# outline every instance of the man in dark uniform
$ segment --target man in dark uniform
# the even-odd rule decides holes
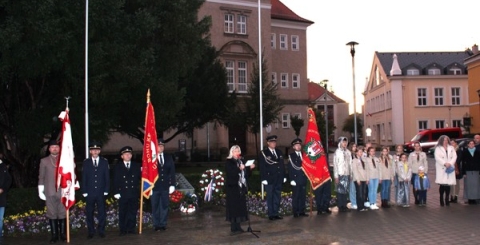
[[[7,201],[7,193],[11,185],[12,181],[12,179],[8,171],[8,168],[6,164],[0,158],[0,244],[2,244],[3,240],[3,231],[4,217],[5,209]]]
[[[109,177],[109,164],[107,159],[99,156],[101,149],[101,145],[96,142],[92,142],[89,147],[90,158],[83,160],[82,185],[82,193],[86,200],[86,211],[88,234],[88,239],[92,239],[95,234],[94,219],[94,212],[95,206],[97,207],[98,217],[97,215],[98,223],[98,233],[101,238],[105,237],[106,214],[105,203],[105,197],[108,195],[110,178]]]
[[[296,138],[291,142],[292,148],[295,150],[289,156],[288,169],[290,181],[292,188],[292,211],[295,217],[303,216],[307,217],[308,216],[305,212],[306,200],[306,191],[307,177],[304,172],[302,168],[302,154],[301,149],[302,145],[302,139]]]
[[[277,135],[273,135],[266,138],[268,147],[263,150],[259,160],[260,166],[261,179],[267,193],[267,201],[268,215],[270,220],[284,219],[278,214],[280,204],[281,196],[282,184],[286,181],[285,174],[285,166],[284,161],[283,154],[280,150],[276,149]]]
[[[132,147],[126,146],[120,150],[122,161],[116,164],[114,171],[114,190],[113,188],[114,197],[119,200],[119,220],[120,236],[126,235],[128,233],[133,234],[135,233],[137,212],[139,207],[140,188],[141,172],[141,168],[140,164],[132,161]]]
[[[59,158],[60,146],[55,140],[51,140],[48,144],[49,155],[41,159],[40,164],[39,171],[38,190],[40,199],[44,200],[46,205],[46,216],[49,220],[51,236],[50,244],[59,241],[59,232],[61,241],[66,241],[66,214],[65,207],[61,201],[62,196],[61,189],[56,187],[57,182],[56,178],[57,162]]]
[[[159,157],[158,158],[157,166],[158,172],[158,178],[156,182],[152,191],[151,201],[153,214],[154,225],[155,231],[162,231],[166,230],[167,221],[169,206],[169,194],[173,193],[175,189],[176,182],[175,171],[175,167],[174,163],[173,156],[169,154],[164,154],[164,148],[165,142],[161,137],[158,141],[157,153]]]

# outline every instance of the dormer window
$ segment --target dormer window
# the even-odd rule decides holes
[[[409,68],[411,69],[407,69],[407,75],[410,76],[415,76],[420,74],[419,70],[414,68]]]
[[[453,75],[460,75],[462,74],[462,70],[459,68],[450,68],[448,72],[448,74]]]
[[[441,70],[438,68],[429,68],[428,71],[428,75],[441,75]]]

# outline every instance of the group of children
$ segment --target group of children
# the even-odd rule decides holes
[[[415,143],[415,151],[409,154],[403,153],[403,145],[396,146],[396,151],[394,155],[390,155],[389,147],[384,147],[377,158],[376,149],[367,143],[365,147],[351,144],[350,150],[347,146],[349,141],[344,137],[341,137],[333,159],[334,171],[334,178],[336,186],[337,196],[337,204],[340,212],[344,212],[349,211],[346,200],[348,195],[350,200],[350,209],[357,209],[358,211],[375,210],[380,208],[377,205],[377,192],[380,185],[381,208],[390,208],[390,191],[392,183],[395,185],[395,202],[397,206],[410,207],[410,185],[413,185],[412,190],[416,205],[425,206],[426,204],[427,191],[430,187],[430,182],[427,176],[428,168],[427,155],[422,151],[419,143]],[[343,190],[349,190],[348,193]]]

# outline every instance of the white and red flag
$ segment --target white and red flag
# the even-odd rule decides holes
[[[69,111],[67,107],[66,111],[62,111],[59,116],[59,118],[62,122],[62,131],[61,140],[60,157],[58,161],[57,184],[57,189],[60,188],[62,196],[61,201],[64,205],[67,210],[75,204],[75,190],[77,185],[75,171],[75,167],[73,145],[72,141],[71,126],[69,116]]]
[[[304,143],[303,159],[302,166],[303,170],[307,176],[311,183],[313,189],[315,190],[323,184],[331,179],[327,163],[326,155],[323,148],[317,126],[315,114],[313,110],[310,107],[307,112],[308,118],[308,123],[306,135]]]

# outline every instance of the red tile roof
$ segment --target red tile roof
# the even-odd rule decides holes
[[[311,24],[315,23],[311,21],[303,18],[299,16],[290,9],[279,0],[271,0],[272,7],[271,8],[271,18],[273,19],[277,19],[293,21],[302,22]]]
[[[309,82],[308,85],[309,102],[310,101],[314,101],[319,98],[319,97],[324,95],[325,91],[325,89],[321,86],[318,84],[313,82]],[[327,90],[327,95],[337,102],[338,103],[346,103],[344,100],[338,97],[332,93],[328,91]]]

